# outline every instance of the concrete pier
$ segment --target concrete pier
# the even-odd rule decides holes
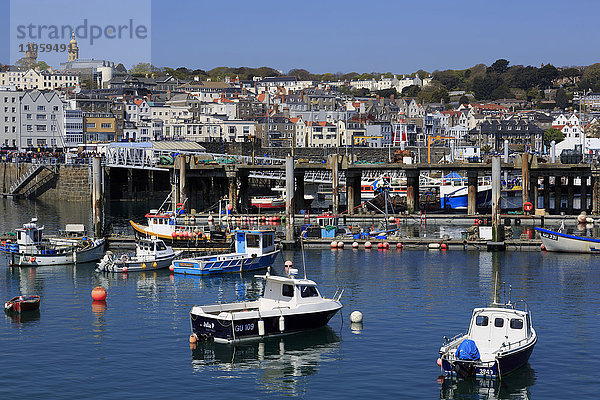
[[[407,181],[407,209],[410,214],[415,213],[419,208],[419,171],[408,170],[406,171]]]
[[[293,245],[295,240],[294,229],[294,188],[294,160],[292,156],[287,156],[285,165],[286,167],[286,221],[285,219],[286,228],[285,232],[286,238],[286,245]]]
[[[101,159],[98,157],[94,157],[92,161],[92,206],[93,214],[92,212],[94,234],[98,237],[102,236],[102,229],[103,231],[102,222],[103,218],[102,217],[102,176]]]
[[[300,170],[294,170],[295,191],[294,200],[295,206],[294,211],[297,215],[300,211],[306,209],[305,201],[304,197],[305,193],[304,189],[304,171]]]
[[[522,163],[521,167],[522,171],[522,200],[523,204],[529,201],[529,177],[530,179],[529,172],[529,155],[525,152],[522,156]]]
[[[499,243],[504,241],[504,228],[501,224],[501,167],[500,158],[497,156],[492,158],[492,242]]]
[[[353,171],[352,173],[348,172],[346,179],[346,193],[348,214],[353,214],[356,212],[355,208],[361,204],[361,175],[360,171]]]
[[[331,166],[332,176],[332,211],[334,215],[339,215],[339,166],[338,155],[334,154],[329,156],[329,161]]]
[[[478,180],[478,175],[477,171],[468,171],[467,175],[468,179],[468,204],[467,211],[468,215],[473,215],[477,214],[477,202]]]

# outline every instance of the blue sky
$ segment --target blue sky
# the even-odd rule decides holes
[[[219,66],[269,66],[286,72],[292,68],[304,68],[312,72],[379,72],[410,73],[422,68],[426,70],[466,68],[478,63],[490,64],[498,58],[506,58],[513,64],[537,65],[551,63],[557,66],[570,65],[588,65],[598,61],[600,24],[596,21],[600,11],[600,1],[522,1],[504,0],[406,1],[306,0],[301,2],[262,0],[251,1],[153,0],[151,4],[151,49],[140,51],[139,44],[114,41],[105,46],[90,47],[88,43],[80,43],[80,57],[107,58],[131,66],[135,57],[148,58],[157,66],[200,68],[206,70]],[[9,0],[0,0],[0,62],[11,62],[9,50],[10,20],[8,9]],[[82,10],[65,12],[65,6],[57,6],[62,0],[18,0],[48,3],[46,17],[50,20],[61,19],[72,14],[72,20],[80,20]],[[130,0],[121,0],[123,13],[135,16],[136,11],[126,7]],[[98,8],[97,2],[71,1],[87,5],[89,13]],[[110,7],[110,13],[118,13],[116,8]]]

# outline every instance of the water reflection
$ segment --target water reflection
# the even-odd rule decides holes
[[[255,300],[262,294],[264,287],[264,280],[255,276],[258,271],[249,271],[249,272],[211,276],[202,276],[174,274],[173,281],[178,287],[192,287],[199,290],[217,290],[217,298],[214,300],[218,302],[235,301]]]
[[[6,318],[11,320],[11,322],[17,325],[20,325],[24,323],[34,322],[40,320],[40,310],[25,311],[21,313],[13,311],[9,311],[5,310],[5,314]]]
[[[290,335],[276,338],[265,338],[264,340],[232,345],[217,344],[212,342],[199,342],[196,348],[192,350],[192,365],[195,372],[201,372],[205,370],[217,371],[221,377],[238,377],[240,371],[258,371],[257,381],[266,391],[294,395],[302,392],[300,385],[303,377],[310,376],[316,374],[320,363],[338,359],[333,354],[339,350],[340,340],[338,336],[328,325],[318,330]]]
[[[440,394],[440,399],[525,399],[529,399],[531,396],[529,388],[535,384],[536,378],[535,370],[528,364],[501,380],[481,380],[469,379],[465,380],[453,378],[443,378]]]

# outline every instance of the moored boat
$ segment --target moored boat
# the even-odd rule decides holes
[[[560,231],[556,231],[542,228],[535,227],[535,229],[539,234],[543,245],[547,251],[582,253],[600,253],[600,239],[579,236],[567,234]]]
[[[264,293],[258,300],[202,306],[194,306],[190,313],[192,334],[201,339],[215,340],[215,342],[228,343],[271,336],[300,332],[324,326],[343,307],[340,301],[341,293],[336,298],[330,299],[322,297],[314,281],[307,279],[295,279],[294,275],[298,271],[291,269],[288,277],[273,276],[267,271],[266,275],[260,277],[265,279]]]
[[[502,305],[495,303],[488,307],[474,309],[467,334],[448,339],[440,348],[438,363],[444,375],[453,375],[463,378],[475,377],[492,379],[502,377],[514,371],[527,363],[537,341],[537,335],[535,330],[532,326],[531,312],[525,301],[520,300],[513,305],[510,301]],[[516,309],[516,304],[523,304],[523,310]]]
[[[43,238],[44,226],[37,226],[37,218],[33,218],[31,222],[24,224],[22,228],[16,229],[17,238],[16,243],[9,245],[5,245],[5,250],[12,255],[11,264],[16,265],[30,267],[56,265],[65,265],[75,263],[82,263],[99,260],[102,256],[104,248],[105,239],[96,239],[84,237],[64,239],[51,238],[47,239]]]
[[[22,312],[29,311],[38,310],[40,305],[40,296],[36,295],[21,295],[13,298],[5,303],[4,307],[6,311],[11,312],[16,312],[20,313]]]
[[[235,243],[235,252],[226,254],[212,255],[200,257],[184,259],[173,261],[173,272],[177,273],[197,275],[207,275],[224,273],[241,272],[266,268],[272,265],[276,256],[279,254],[279,250],[275,248],[275,232],[271,230],[239,230],[234,231]]]
[[[175,251],[164,243],[161,239],[155,238],[142,238],[136,244],[136,253],[133,257],[126,254],[117,257],[109,250],[96,267],[96,272],[110,272],[123,273],[141,271],[157,270],[168,267],[175,258],[181,255],[182,251]]]

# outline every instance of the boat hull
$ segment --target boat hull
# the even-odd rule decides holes
[[[267,317],[260,318],[251,318],[233,321],[229,320],[221,320],[215,317],[209,317],[200,315],[190,314],[191,320],[192,333],[199,337],[224,343],[229,343],[237,341],[256,339],[266,336],[271,336],[295,333],[308,330],[319,328],[326,325],[329,321],[337,312],[339,309],[328,310],[312,313],[281,315],[279,314]],[[259,319],[264,320],[264,336],[259,335]],[[280,331],[280,318],[284,318],[284,329]]]
[[[167,268],[170,266],[174,259],[180,255],[183,251],[179,251],[170,256],[158,259],[141,261],[135,260],[115,260],[111,265],[107,265],[102,268],[97,268],[97,272],[107,272],[122,273],[152,271]],[[127,270],[123,270],[126,266]]]
[[[542,243],[547,251],[582,253],[600,253],[600,240],[596,239],[571,235],[536,227],[535,230],[539,233]]]
[[[445,375],[455,375],[462,378],[474,377],[481,378],[496,378],[503,377],[513,372],[527,363],[537,342],[537,335],[532,342],[520,349],[506,353],[497,357],[495,361],[484,362],[478,361],[454,360],[449,360],[446,358],[442,358],[442,370]]]
[[[195,237],[174,237],[170,234],[168,235],[152,231],[149,227],[130,221],[130,223],[137,237],[156,237],[163,240],[165,243],[174,247],[189,247],[200,248],[215,249],[215,250],[228,248],[232,242],[223,232],[222,238],[206,240],[207,239],[199,239]]]
[[[65,252],[60,252],[56,254],[19,253],[18,266],[29,267],[47,266],[58,265],[66,265],[76,263],[84,263],[96,261],[101,259],[104,253],[105,239],[96,239],[89,248]]]
[[[9,312],[13,312],[22,313],[22,312],[38,310],[40,306],[40,300],[39,296],[28,296],[28,298],[24,300],[16,300],[14,299],[5,303],[5,310]]]
[[[279,250],[256,257],[248,255],[241,257],[233,255],[228,257],[227,255],[219,256],[203,257],[196,259],[188,259],[173,261],[174,273],[196,275],[210,275],[226,273],[236,273],[248,271],[264,269],[270,266],[274,263],[275,257],[279,254]]]

